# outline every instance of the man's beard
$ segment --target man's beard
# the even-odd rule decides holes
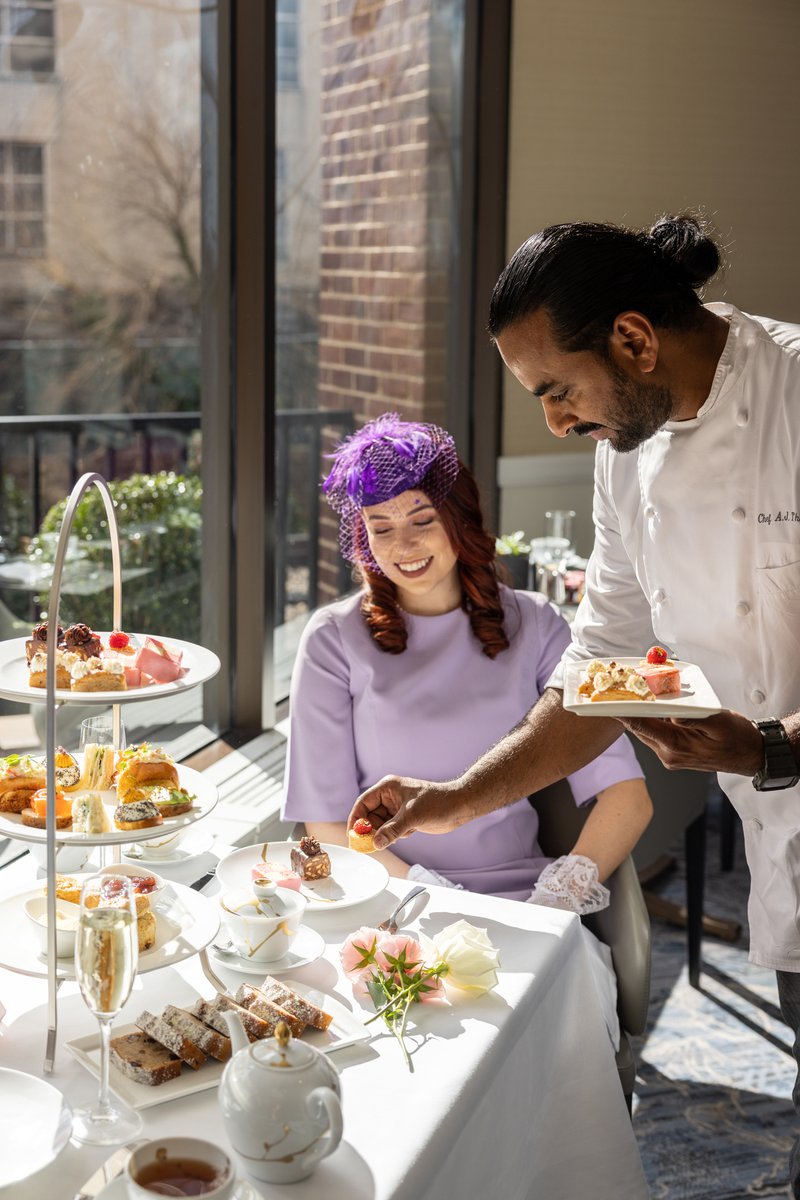
[[[628,453],[653,436],[670,418],[673,412],[674,398],[666,386],[635,382],[613,363],[610,367],[610,374],[613,381],[613,391],[607,414],[608,418],[604,424],[585,423],[573,426],[573,432],[584,435],[601,428],[608,428],[611,432],[608,439],[613,449],[619,453]]]

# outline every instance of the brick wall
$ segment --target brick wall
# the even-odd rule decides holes
[[[452,53],[447,0],[324,0],[321,49],[322,91],[319,372],[319,408],[353,410],[358,424],[391,409],[410,419],[445,421],[446,323],[449,251],[452,223],[453,138],[450,63]],[[319,603],[337,595],[338,543],[330,511],[322,505]]]

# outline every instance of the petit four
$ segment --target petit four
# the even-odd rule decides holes
[[[322,850],[317,839],[310,836],[305,836],[299,840],[298,846],[292,848],[290,855],[292,867],[302,879],[315,880],[328,877],[331,872],[330,858],[326,852]]]
[[[251,869],[251,877],[254,882],[272,882],[279,886],[289,888],[296,891],[300,891],[302,881],[298,873],[290,867],[267,860],[262,860]]]
[[[363,818],[358,818],[348,832],[348,844],[350,848],[362,853],[373,853],[375,849],[373,837],[374,833],[373,827],[370,822]]]
[[[63,645],[66,650],[76,653],[82,659],[88,659],[99,656],[101,651],[101,640],[88,626],[82,623],[71,624],[63,633]]]
[[[56,649],[56,670],[55,687],[63,689],[70,689],[72,685],[72,669],[80,660],[76,654],[59,649]],[[45,688],[47,684],[47,654],[43,651],[37,651],[29,661],[29,685],[33,687]]]
[[[36,625],[32,631],[31,638],[25,641],[26,658],[29,665],[34,655],[40,652],[45,654],[47,650],[48,624],[47,621]],[[57,624],[55,642],[57,648],[62,641],[64,632],[62,626]]]
[[[173,682],[181,677],[184,672],[181,665],[182,651],[167,646],[159,640],[151,637],[146,637],[143,645],[134,658],[134,666],[151,677],[158,684]]]
[[[123,665],[113,660],[104,660],[97,656],[77,660],[71,667],[71,690],[91,692],[102,691],[117,691],[126,690],[127,686]]]

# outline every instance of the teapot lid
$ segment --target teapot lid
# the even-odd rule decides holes
[[[251,1052],[260,1064],[275,1068],[297,1068],[307,1066],[319,1056],[319,1051],[307,1044],[303,1043],[292,1037],[288,1024],[282,1020],[277,1023],[274,1037],[259,1040],[251,1046]]]

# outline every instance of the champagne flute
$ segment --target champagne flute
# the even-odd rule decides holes
[[[75,951],[76,976],[84,1001],[97,1018],[100,1026],[100,1081],[98,1097],[94,1107],[74,1110],[73,1137],[78,1141],[91,1144],[110,1145],[126,1142],[140,1132],[143,1124],[140,1115],[115,1098],[112,1104],[109,1086],[109,1057],[111,1024],[127,1000],[132,988],[138,963],[136,897],[131,880],[124,876],[93,875],[86,879],[82,887]]]
[[[113,747],[116,751],[123,751],[126,747],[126,733],[121,714],[119,715],[118,735],[115,740],[114,721],[114,713],[110,711],[103,714],[85,719],[81,722],[80,731],[80,750],[83,755],[88,745],[105,745]],[[143,858],[142,849],[134,843],[124,848],[122,852],[129,858]]]

